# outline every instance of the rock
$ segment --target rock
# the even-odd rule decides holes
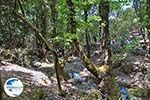
[[[35,67],[39,67],[43,64],[40,62],[33,62],[33,66]]]
[[[87,79],[85,77],[81,77],[78,73],[69,73],[69,77],[74,79],[75,81],[76,82],[81,83]]]
[[[12,72],[11,73],[16,75],[14,76],[18,76],[22,78],[23,78],[23,80],[31,81],[29,82],[32,83],[38,86],[51,86],[51,81],[50,80],[46,75],[39,71],[36,71],[29,69],[23,67],[18,65],[9,63],[10,64],[4,65],[3,64],[0,68],[0,72],[3,74],[7,74],[8,72]]]
[[[80,75],[80,72],[83,72],[85,68],[83,64],[79,61],[77,60],[78,61],[73,61],[69,63],[65,64],[64,68],[64,72],[68,75],[71,80],[72,78],[75,83],[80,83],[84,82],[87,78],[83,76]]]
[[[64,72],[69,73],[75,72],[78,73],[82,71],[83,71],[84,67],[85,68],[83,64],[79,61],[73,61],[75,62],[66,63],[64,67]]]
[[[47,74],[51,76],[55,74],[55,72],[54,63],[50,63],[40,62],[33,62],[32,68],[33,66],[35,70],[36,69],[38,71],[40,71]]]

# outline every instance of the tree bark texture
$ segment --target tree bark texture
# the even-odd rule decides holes
[[[104,53],[103,57],[104,61],[102,62],[105,64],[111,64],[111,59],[110,61],[111,53],[110,46],[110,42],[109,27],[109,1],[107,0],[101,0],[99,4],[99,14],[102,20],[100,22],[100,31],[102,39],[102,45],[103,55]]]

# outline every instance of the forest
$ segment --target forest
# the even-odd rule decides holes
[[[150,0],[0,0],[0,100],[150,100]]]

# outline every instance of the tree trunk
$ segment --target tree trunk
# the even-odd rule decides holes
[[[74,5],[72,1],[73,0],[66,0],[66,2],[68,9],[68,16],[67,14],[68,18],[67,27],[67,32],[72,34],[76,34],[76,24],[74,19],[75,15],[76,11],[75,13],[74,6]],[[79,53],[76,49],[74,52],[74,55],[79,57]],[[73,44],[71,44],[73,48],[74,51],[74,47]]]
[[[55,59],[55,66],[56,76],[58,84],[58,88],[61,95],[64,95],[64,92],[61,87],[60,78],[63,80],[64,76],[63,77],[64,74],[62,66],[61,67],[58,60],[58,56],[57,53],[58,52],[54,53]],[[57,34],[56,27],[56,12],[57,14],[56,7],[56,0],[51,0],[50,6],[51,8],[51,30],[52,38],[55,38]],[[55,43],[55,40],[53,43],[53,48],[56,48],[57,50],[57,47]]]
[[[102,54],[103,60],[104,58],[103,64],[109,65],[111,68],[111,56],[110,41],[109,26],[109,0],[101,0],[99,6],[99,10],[100,16],[102,20],[100,23],[101,28],[100,32],[101,30],[102,37],[101,35],[102,39],[102,46],[103,56]],[[103,76],[103,83],[104,81],[103,85],[104,84],[101,88],[101,90],[108,94],[111,98],[111,99],[116,100],[117,100],[118,96],[117,97],[118,92],[117,91],[118,89],[116,85],[115,84],[115,78],[113,72],[111,71],[109,75],[110,76],[106,76],[106,74],[104,78]]]
[[[109,38],[110,40],[109,31],[109,1],[107,0],[101,0],[99,4],[99,13],[102,20],[100,23],[101,29],[100,27],[101,31],[100,29],[101,32],[99,32],[103,35],[101,36],[102,38],[102,45],[103,55],[104,53],[103,57],[104,61],[102,62],[105,64],[111,64],[111,59],[110,61],[111,55],[110,45],[110,41]]]
[[[74,33],[75,35],[76,31],[76,25],[74,19],[75,13],[74,6],[72,0],[66,0],[68,9],[69,9],[68,15],[68,19],[67,32],[72,33]]]
[[[99,36],[100,40],[99,38],[100,42],[102,42],[102,32],[101,34],[102,30],[101,32],[102,28],[102,25],[101,27],[102,23],[102,20],[100,20],[99,23]],[[101,6],[101,1],[98,6],[98,10],[100,18],[102,18],[101,15],[101,9],[102,11]]]
[[[87,57],[90,58],[91,57],[90,52],[90,48],[89,39],[89,35],[87,27],[85,30],[86,40],[86,45]],[[85,19],[84,19],[87,24],[88,12],[87,14],[87,9],[84,10]]]
[[[88,59],[88,58],[84,52],[81,46],[79,41],[77,39],[76,41],[75,39],[74,44],[77,50],[80,54],[81,56],[81,60],[83,64],[88,70],[90,72],[100,81],[102,80],[101,74],[106,74],[111,72],[111,70],[110,66],[106,65],[102,65],[98,66],[100,65],[97,66],[90,61],[92,60]]]
[[[51,10],[51,33],[53,39],[56,35],[56,0],[51,0],[50,6]]]

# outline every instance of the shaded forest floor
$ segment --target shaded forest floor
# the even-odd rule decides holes
[[[32,56],[32,60],[28,61],[29,55],[27,56],[26,52],[22,53],[23,50],[13,51],[14,50],[5,52],[3,51],[1,58],[1,63],[0,72],[2,73],[2,77],[3,83],[9,78],[12,77],[16,77],[20,79],[21,79],[24,84],[24,90],[20,97],[14,98],[8,97],[8,96],[4,94],[4,96],[5,100],[109,100],[109,96],[105,93],[101,91],[102,81],[101,83],[97,83],[96,79],[94,77],[84,66],[80,61],[80,58],[76,57],[69,57],[69,62],[65,64],[64,70],[66,74],[66,78],[65,81],[61,81],[62,88],[66,91],[67,95],[65,97],[58,95],[57,82],[55,74],[54,65],[53,63],[40,62],[38,61],[36,56],[34,55]],[[129,95],[131,97],[135,97],[135,100],[150,100],[150,62],[149,58],[145,57],[144,50],[139,49],[135,52],[128,53],[124,59],[113,62],[113,72],[115,76],[115,79],[116,83],[120,83],[121,84],[126,88],[128,89]],[[93,52],[91,60],[95,63],[98,64],[100,60],[98,58],[101,53],[95,52]],[[121,94],[117,94],[120,96],[121,98]],[[114,100],[116,99],[111,99]]]

